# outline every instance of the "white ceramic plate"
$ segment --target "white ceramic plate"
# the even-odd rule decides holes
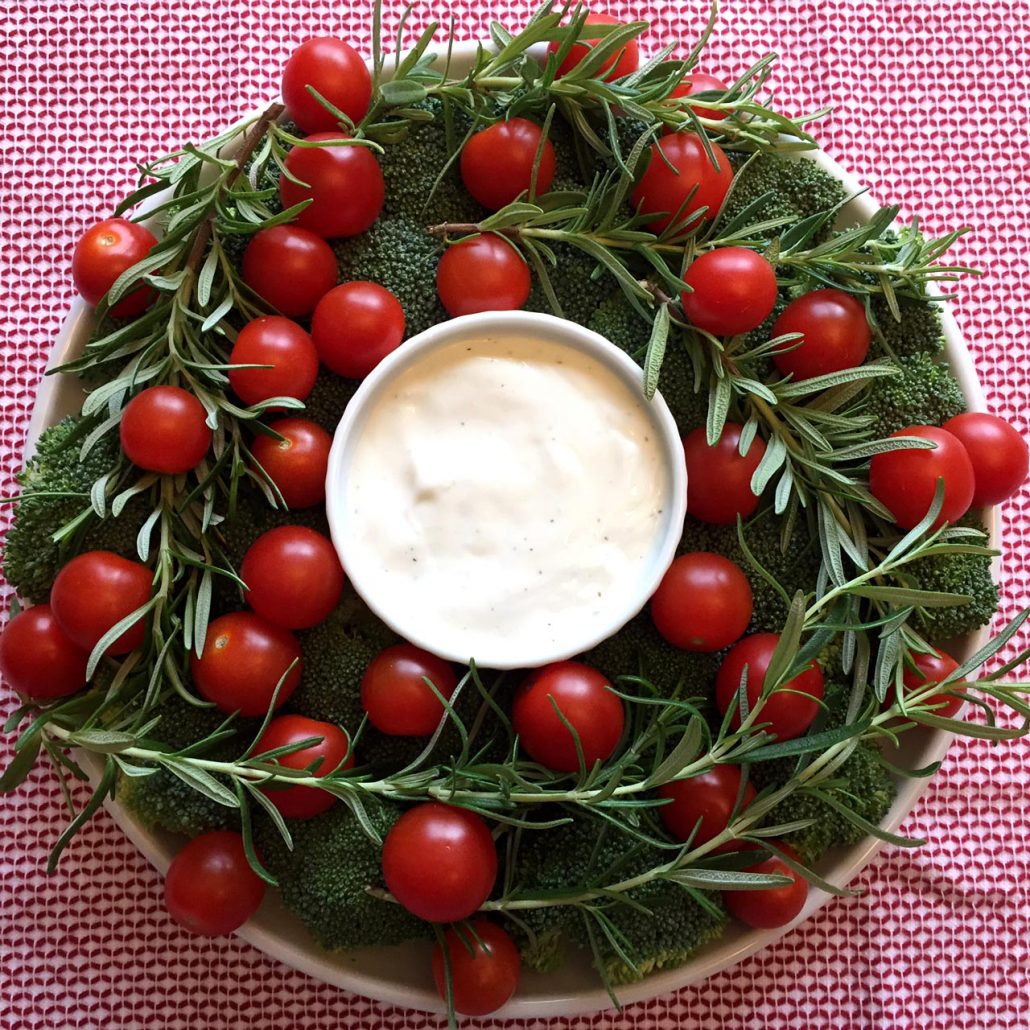
[[[311,940],[301,923],[283,908],[275,892],[270,892],[258,913],[238,934],[269,955],[320,980],[389,1004],[436,1012],[446,1011],[431,982],[428,942],[342,953],[326,953]],[[678,968],[664,970],[618,991],[623,1004],[647,999],[700,982],[767,946],[813,914],[830,896],[812,888],[803,912],[789,926],[758,932],[732,924],[724,936]],[[517,997],[497,1013],[498,1018],[564,1016],[610,1009],[611,1002],[585,957],[572,957],[556,974],[544,975],[524,971]],[[66,415],[79,412],[83,395],[76,381],[63,377],[50,377],[41,383],[29,428],[25,454],[29,455],[40,432]],[[116,803],[107,803],[109,814],[162,875],[182,842],[171,834],[149,830]],[[943,318],[947,360],[960,383],[970,410],[986,410],[984,396],[968,351],[955,320],[945,308]],[[856,846],[831,852],[815,868],[826,880],[845,886],[870,862],[882,845],[879,840],[870,838]],[[80,354],[91,329],[91,311],[78,299],[73,304],[55,343],[50,360],[51,368]],[[893,757],[900,765],[917,768],[944,758],[952,735],[923,728],[906,734],[901,754]],[[926,778],[901,781],[896,799],[882,826],[895,831],[914,807],[929,782]],[[869,219],[878,207],[866,194],[855,198],[842,212],[841,222],[853,224]],[[827,155],[817,152],[810,158],[839,179],[851,195],[863,187]],[[451,69],[458,75],[470,65],[476,48],[472,42],[454,46]],[[954,651],[960,660],[972,654],[987,638],[983,631]],[[994,547],[998,539],[996,508],[984,513]],[[79,759],[90,774],[99,775],[97,763],[87,754]]]

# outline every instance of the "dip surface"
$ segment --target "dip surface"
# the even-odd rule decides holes
[[[670,477],[662,433],[641,391],[592,355],[554,339],[481,334],[430,350],[381,384],[354,426],[334,498],[339,517],[334,531],[346,541],[344,564],[358,591],[398,631],[418,629],[414,642],[449,657],[506,667],[528,664],[526,657],[548,651],[575,653],[596,640],[598,627],[626,611],[627,597],[652,578],[662,539],[668,532]]]

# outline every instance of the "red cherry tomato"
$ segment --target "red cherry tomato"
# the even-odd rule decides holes
[[[977,507],[984,507],[1001,503],[1014,495],[1026,481],[1030,467],[1030,449],[1022,436],[1006,421],[992,414],[968,412],[954,417],[946,422],[942,428],[960,440],[972,461],[975,479],[975,485],[972,504]]]
[[[974,468],[966,449],[958,439],[945,430],[930,426],[911,426],[894,433],[893,437],[916,437],[933,441],[935,449],[906,449],[874,455],[871,461],[869,482],[871,492],[891,513],[900,527],[910,529],[919,523],[930,510],[939,478],[944,480],[943,508],[933,527],[957,522],[971,506],[975,484]]]
[[[758,327],[771,314],[777,298],[777,282],[774,268],[764,257],[752,250],[741,247],[725,247],[706,252],[691,263],[683,279],[692,289],[681,294],[684,312],[692,325],[718,336],[729,336],[747,332]]]
[[[866,358],[871,339],[871,332],[864,307],[854,296],[833,288],[826,288],[807,293],[793,300],[779,316],[773,326],[772,338],[792,333],[802,333],[803,337],[786,343],[772,354],[775,365],[783,375],[791,374],[796,382],[859,366]]]
[[[631,193],[632,202],[642,214],[663,216],[651,220],[646,227],[649,231],[662,232],[675,220],[677,225],[702,207],[706,208],[705,218],[711,219],[717,215],[732,183],[733,171],[726,155],[716,143],[710,143],[719,167],[714,166],[698,135],[691,132],[669,133],[651,146],[649,164]]]
[[[269,622],[287,629],[306,629],[323,622],[339,602],[345,580],[344,573],[332,543],[325,535],[303,526],[281,526],[263,533],[251,544],[242,561],[240,574],[247,587],[244,596],[248,605]]]
[[[366,146],[352,144],[294,147],[285,159],[285,167],[296,182],[284,175],[280,178],[279,191],[284,209],[310,199],[311,203],[296,216],[295,224],[325,238],[350,237],[365,231],[377,220],[383,204],[385,185],[381,169],[372,151]],[[319,132],[307,137],[306,142],[315,143],[350,138],[340,132]]]
[[[906,668],[903,675],[903,687],[906,694],[941,682],[958,668],[958,663],[949,655],[942,651],[936,655],[928,653],[921,653],[913,656],[914,668]],[[920,703],[943,704],[942,708],[936,709],[932,714],[947,718],[954,718],[960,710],[964,702],[962,697],[943,692],[938,695],[932,695]],[[948,684],[947,690],[956,690],[958,683]]]
[[[471,916],[487,900],[496,880],[497,853],[488,825],[479,815],[467,810],[435,802],[420,803],[402,815],[387,834],[382,851],[383,872],[386,886],[400,904],[419,918],[432,922],[454,922]]]
[[[711,75],[694,70],[689,73],[682,83],[673,89],[669,96],[671,98],[690,96],[708,92],[716,92],[725,93],[729,87],[726,83]],[[728,112],[698,107],[690,106],[690,110],[698,117],[714,121],[721,121],[727,117]]]
[[[542,135],[541,127],[524,118],[515,117],[505,121],[497,122],[471,137],[460,152],[460,171],[465,187],[478,202],[490,210],[499,210],[530,189],[534,164]],[[547,194],[553,180],[556,160],[554,148],[549,138],[543,144],[535,185],[535,195]]]
[[[361,682],[361,701],[372,725],[383,733],[399,736],[428,736],[435,731],[444,713],[444,706],[424,681],[427,677],[444,698],[450,699],[457,686],[458,679],[450,663],[410,644],[404,643],[383,650],[369,665]]]
[[[318,354],[308,333],[297,323],[280,316],[265,316],[250,321],[240,331],[229,357],[230,364],[270,365],[270,368],[246,368],[230,369],[227,374],[232,388],[244,403],[251,406],[274,397],[290,397],[303,401],[313,388],[318,372]]]
[[[301,715],[287,714],[273,718],[256,744],[253,757],[258,758],[266,752],[316,737],[322,738],[319,743],[277,757],[273,760],[286,769],[299,770],[309,767],[317,760],[322,761],[312,775],[320,778],[340,770],[353,768],[354,760],[348,736],[343,730],[333,724],[314,720]],[[263,792],[285,818],[310,818],[330,809],[336,800],[332,794],[314,787],[298,785],[284,788],[268,788]]]
[[[719,764],[702,774],[685,780],[679,780],[664,784],[658,790],[659,797],[672,800],[658,808],[659,815],[673,838],[684,842],[690,839],[694,847],[710,842],[727,828],[736,811],[738,815],[754,801],[757,793],[751,783],[745,783],[741,794],[741,771],[739,766]]]
[[[769,724],[767,728],[780,742],[801,736],[813,722],[819,710],[818,701],[824,697],[824,679],[820,665],[813,659],[801,673],[784,683],[764,701],[757,722]],[[735,701],[746,665],[748,670],[746,693],[750,712],[758,701],[763,689],[766,671],[780,638],[774,632],[749,635],[733,646],[721,664],[716,680],[716,699],[720,712],[724,714]],[[740,726],[739,708],[732,719],[734,727]]]
[[[595,73],[595,77],[610,80],[620,78],[633,73],[639,66],[639,50],[638,41],[634,38],[625,47],[606,59]],[[587,39],[575,42],[557,69],[556,79],[566,75],[588,56],[589,50],[601,42],[600,38]],[[585,26],[594,25],[618,25],[621,21],[607,13],[589,13],[585,21]],[[548,45],[548,54],[557,52],[560,46],[559,41],[551,41]]]
[[[310,315],[318,302],[337,283],[338,269],[336,257],[324,239],[309,230],[292,225],[281,225],[262,230],[253,236],[244,253],[242,265],[242,279],[258,296],[284,316],[295,317]]]
[[[106,551],[91,551],[73,558],[59,572],[52,587],[50,601],[54,615],[62,631],[78,647],[91,651],[104,635],[122,620],[146,604],[151,596],[153,573],[147,566]],[[146,631],[146,619],[140,619],[105,650],[107,655],[121,655],[136,649],[143,643]]]
[[[238,832],[216,831],[204,834],[188,842],[177,854],[169,867],[165,881],[165,903],[170,915],[177,923],[193,933],[205,936],[228,935],[240,927],[256,912],[264,896],[265,884],[250,866],[246,858],[242,837]]]
[[[10,620],[0,636],[0,673],[9,686],[24,696],[35,701],[46,701],[74,694],[85,686],[88,652],[75,644],[61,629],[50,606],[43,603],[24,610]]]
[[[143,226],[123,218],[112,218],[101,221],[89,228],[77,242],[72,259],[72,274],[76,289],[88,305],[95,306],[101,301],[121,275],[148,255],[157,243],[155,236]],[[142,285],[120,299],[109,311],[113,316],[126,318],[139,315],[151,302],[155,292],[148,286]]]
[[[518,985],[520,969],[520,955],[510,936],[501,928],[481,917],[473,922],[471,932],[466,927],[460,932],[453,928],[446,931],[445,939],[452,986],[452,998],[455,1011],[464,1015],[481,1016],[497,1011],[513,996]],[[437,943],[432,956],[432,970],[435,983],[441,998],[446,999],[446,970],[443,947]]]
[[[609,689],[608,679],[597,670],[578,662],[564,661],[550,664],[535,671],[518,689],[513,703],[512,720],[521,745],[533,760],[555,771],[574,772],[580,768],[575,739],[555,710],[555,704],[578,737],[587,769],[608,759],[617,747],[624,727],[624,710],[622,700]]]
[[[708,446],[705,427],[699,427],[687,435],[683,441],[688,476],[688,512],[700,521],[717,524],[734,524],[738,515],[745,519],[756,511],[760,498],[751,491],[751,480],[766,450],[765,442],[759,436],[753,440],[746,455],[740,456],[739,447],[743,427],[735,423],[727,423],[715,447]]]
[[[319,95],[345,114],[355,123],[360,122],[368,110],[371,98],[371,76],[361,55],[345,41],[331,37],[317,37],[308,40],[293,51],[284,68],[282,83],[282,95],[290,118],[306,133],[337,130],[339,126],[334,115],[315,98],[307,87],[312,87]]]
[[[251,446],[251,453],[266,475],[277,488],[289,509],[304,509],[323,503],[325,499],[325,482],[332,439],[328,433],[314,422],[301,418],[285,418],[269,424],[268,428],[281,436],[281,441],[265,435],[256,436]]]
[[[194,684],[201,695],[225,713],[239,712],[244,718],[264,715],[271,704],[277,686],[294,662],[292,669],[283,682],[276,699],[276,709],[289,698],[300,681],[302,669],[302,649],[292,633],[250,612],[234,612],[210,621],[201,657],[191,654],[191,671]]]
[[[651,600],[651,613],[656,627],[666,641],[676,647],[693,652],[714,652],[730,645],[746,631],[752,615],[752,591],[746,576],[737,565],[722,556],[706,552],[693,552],[679,557],[673,562]]]
[[[364,378],[385,357],[399,346],[404,337],[405,317],[400,303],[390,291],[373,282],[357,281],[342,284],[329,291],[318,303],[312,319],[312,339],[321,360],[331,371],[348,378]]]
[[[131,399],[123,411],[120,427],[121,448],[131,462],[143,469],[163,474],[181,474],[189,471],[201,462],[211,446],[212,431],[206,422],[207,413],[200,401],[189,391],[175,386],[156,386],[145,389]]]
[[[799,915],[807,899],[808,885],[806,880],[777,856],[771,856],[746,870],[750,872],[788,876],[793,882],[789,885],[756,890],[723,891],[723,899],[730,914],[752,928],[767,929],[783,926],[789,923]],[[778,848],[797,861],[797,855],[785,844],[776,841]]]
[[[487,233],[460,242],[447,248],[439,263],[437,273],[437,289],[442,304],[452,317],[486,311],[521,309],[529,297],[531,282],[529,267],[519,252],[497,234]]]

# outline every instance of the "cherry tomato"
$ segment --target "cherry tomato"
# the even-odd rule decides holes
[[[367,146],[351,145],[295,146],[286,157],[285,166],[296,182],[284,175],[280,178],[279,191],[283,207],[288,208],[310,199],[311,203],[296,216],[295,224],[325,238],[350,237],[365,231],[377,220],[383,204],[385,185],[381,169],[372,151]],[[319,132],[307,137],[305,142],[314,143],[351,138],[339,132]]]
[[[710,143],[719,167],[714,166],[698,135],[692,132],[674,132],[651,145],[649,165],[631,192],[631,200],[643,215],[662,215],[646,224],[647,231],[662,232],[675,220],[677,224],[702,207],[706,208],[705,218],[712,219],[718,214],[732,182],[733,170],[726,155],[716,143]]]
[[[531,285],[529,267],[521,254],[501,237],[492,233],[486,233],[460,242],[448,247],[439,262],[437,273],[437,290],[443,306],[452,317],[486,311],[520,309],[529,297]]]
[[[1001,503],[1014,495],[1026,481],[1030,467],[1030,449],[1022,436],[1006,421],[992,414],[968,412],[954,417],[946,422],[942,428],[960,440],[969,455],[974,469],[975,483],[972,506],[984,507]]]
[[[300,770],[311,766],[317,759],[322,761],[312,775],[321,778],[339,770],[353,768],[354,761],[348,734],[334,724],[314,720],[301,715],[286,714],[273,718],[256,744],[253,757],[258,758],[266,752],[311,738],[320,737],[320,742],[275,758],[277,763],[287,769]],[[263,792],[285,818],[310,818],[330,809],[336,800],[332,794],[314,787],[298,785],[284,788],[270,787]]]
[[[746,630],[752,615],[752,590],[746,577],[737,564],[719,555],[706,552],[694,552],[675,558],[651,600],[651,613],[656,627],[666,641],[676,647],[693,652],[714,652],[728,646],[741,637]]]
[[[339,602],[345,580],[344,573],[332,543],[325,535],[303,526],[281,526],[263,533],[251,544],[242,561],[239,575],[248,586],[243,596],[250,607],[269,622],[287,629],[306,629],[323,622]]]
[[[35,701],[46,701],[74,694],[85,686],[88,652],[75,644],[59,626],[50,605],[42,604],[23,610],[10,620],[0,636],[0,673],[8,685],[25,697]]]
[[[692,778],[663,784],[658,791],[659,798],[671,799],[670,803],[658,807],[660,817],[674,839],[685,842],[690,839],[695,847],[712,841],[727,828],[736,811],[738,815],[754,801],[757,792],[750,783],[745,783],[741,795],[741,769],[737,765],[717,764],[706,772]]]
[[[717,92],[724,93],[728,90],[729,86],[718,78],[693,69],[681,83],[670,92],[669,97],[674,98],[690,96],[708,92]],[[721,121],[727,117],[727,111],[690,106],[690,110],[698,117],[714,121]]]
[[[449,662],[406,642],[383,650],[368,666],[361,682],[361,701],[372,725],[385,734],[399,736],[427,736],[435,732],[445,708],[424,681],[427,677],[444,698],[450,699],[457,686],[457,677]]]
[[[405,317],[400,303],[390,291],[373,282],[357,281],[342,284],[331,290],[317,303],[312,320],[311,336],[321,361],[332,371],[348,378],[364,378],[385,357],[399,346],[404,337]]]
[[[783,926],[789,923],[799,915],[807,899],[808,885],[806,880],[777,856],[772,855],[746,870],[750,872],[788,876],[793,882],[788,885],[757,890],[723,891],[723,899],[730,914],[752,928],[767,929]],[[777,847],[794,859],[798,860],[795,852],[785,844],[777,841]]]
[[[790,341],[772,353],[774,364],[783,375],[791,374],[796,382],[859,366],[864,362],[870,345],[871,333],[864,307],[854,296],[833,288],[815,290],[796,298],[783,311],[773,325],[772,338],[792,333],[801,333],[803,338]]]
[[[906,668],[903,675],[903,687],[906,694],[925,687],[930,684],[940,683],[958,668],[956,660],[941,650],[937,655],[927,653],[913,654],[914,668]],[[936,709],[932,714],[947,718],[955,717],[964,703],[963,698],[943,691],[940,695],[932,695],[922,703],[943,704],[942,708]],[[958,682],[948,684],[947,691],[957,690]]]
[[[290,397],[303,401],[313,388],[318,372],[318,354],[308,333],[297,323],[280,316],[263,316],[248,322],[240,331],[229,357],[230,364],[270,365],[270,368],[247,368],[229,369],[228,376],[231,386],[244,404],[251,406],[274,397]]]
[[[121,275],[148,255],[157,243],[155,236],[143,226],[123,218],[112,218],[101,221],[89,228],[77,242],[72,259],[72,274],[76,289],[88,305],[95,306],[101,301]],[[120,299],[109,311],[114,317],[126,318],[138,315],[147,307],[153,298],[155,292],[148,286],[142,285]]]
[[[455,1011],[464,1015],[481,1016],[497,1011],[513,996],[518,985],[520,970],[520,954],[510,936],[495,924],[481,918],[472,923],[471,933],[466,927],[460,932],[453,928],[446,931],[445,939],[452,986],[452,998]],[[435,983],[441,998],[446,999],[446,970],[443,947],[437,943],[432,956],[432,970]]]
[[[190,392],[179,387],[163,385],[146,388],[130,400],[123,411],[120,427],[121,448],[131,462],[143,469],[163,474],[178,474],[188,472],[201,462],[211,445],[212,431],[206,422],[207,413],[200,401]]]
[[[572,772],[579,770],[580,764],[574,736],[555,710],[555,705],[578,736],[587,769],[608,759],[617,747],[624,727],[624,710],[622,700],[610,690],[608,681],[601,672],[578,662],[564,661],[550,664],[535,671],[518,689],[513,703],[512,720],[521,745],[533,760],[555,771]]]
[[[285,418],[269,424],[268,428],[281,436],[281,441],[265,435],[256,436],[251,446],[251,453],[266,475],[277,488],[288,509],[304,509],[323,503],[325,499],[325,482],[332,437],[315,422],[301,418]]]
[[[634,38],[625,47],[606,59],[595,73],[595,77],[610,80],[620,78],[633,73],[639,66],[639,50],[638,41]],[[600,38],[578,40],[571,48],[557,69],[556,78],[564,76],[579,64],[588,55],[589,50],[601,42]],[[620,20],[608,14],[591,12],[585,20],[585,26],[594,25],[619,25]],[[557,40],[548,43],[548,54],[557,52],[561,44]]]
[[[729,336],[748,332],[762,324],[772,311],[777,298],[777,282],[774,268],[764,257],[752,250],[741,247],[724,247],[709,251],[692,262],[683,279],[693,290],[683,292],[681,296],[684,312],[692,325],[718,336]]]
[[[281,225],[262,230],[253,236],[244,253],[242,265],[242,279],[258,296],[284,316],[295,317],[310,315],[318,302],[337,283],[338,269],[336,257],[324,239],[312,232],[294,225]]]
[[[73,558],[59,572],[52,587],[50,601],[54,615],[62,631],[78,647],[90,651],[110,629],[148,602],[151,596],[153,573],[147,566],[106,551],[90,551]],[[145,619],[140,619],[107,648],[106,655],[121,655],[136,649],[143,643],[146,631]]]
[[[164,892],[166,906],[174,921],[195,934],[206,936],[228,935],[240,927],[256,912],[264,896],[265,884],[249,865],[245,853],[242,836],[237,832],[213,831],[191,839],[174,857],[166,875]]]
[[[489,828],[484,819],[471,811],[435,802],[425,802],[404,813],[387,834],[382,851],[383,872],[386,886],[400,904],[419,918],[432,922],[454,922],[471,916],[487,899],[494,886],[497,872],[497,853]]]
[[[191,671],[194,684],[201,695],[225,713],[239,712],[242,717],[262,716],[269,710],[277,685],[283,680],[276,701],[276,708],[280,707],[296,689],[302,673],[302,654],[300,645],[292,633],[250,612],[234,612],[210,621],[201,657],[191,654]],[[292,670],[283,678],[294,662]]]
[[[937,528],[946,523],[954,523],[964,515],[971,505],[975,486],[975,475],[972,462],[963,444],[949,432],[933,426],[911,426],[894,433],[893,437],[916,437],[932,441],[936,446],[932,449],[909,448],[874,455],[871,461],[869,481],[871,493],[891,512],[900,528],[911,529],[927,515],[932,505],[938,480],[944,480],[943,508],[933,527]]]
[[[796,738],[803,734],[814,720],[819,710],[818,701],[824,697],[824,679],[820,665],[813,659],[807,667],[772,693],[763,703],[757,722],[769,724],[766,728],[780,741]],[[763,689],[766,671],[780,638],[774,632],[747,636],[733,646],[721,664],[716,680],[716,699],[720,712],[724,714],[734,704],[746,665],[748,670],[746,693],[750,712],[758,701]],[[733,716],[733,727],[740,726],[739,708]]]
[[[765,442],[759,436],[753,440],[746,455],[740,456],[739,447],[743,427],[735,423],[726,423],[718,442],[714,447],[708,446],[705,427],[699,427],[685,437],[683,443],[687,467],[688,512],[701,521],[716,524],[734,524],[738,515],[745,519],[756,511],[760,498],[751,491],[751,480],[766,450]]]
[[[355,123],[360,122],[368,110],[371,98],[371,77],[365,62],[357,51],[343,40],[331,37],[317,37],[308,40],[294,50],[283,69],[282,95],[290,118],[306,133],[337,130],[339,126],[335,117],[311,93],[307,87],[312,87],[323,98],[346,115]]]
[[[542,134],[541,127],[524,118],[516,117],[498,122],[472,136],[461,150],[460,171],[465,187],[478,202],[490,210],[498,210],[530,190],[534,165]],[[535,195],[547,194],[553,180],[556,160],[554,148],[549,138],[543,144],[535,185]]]

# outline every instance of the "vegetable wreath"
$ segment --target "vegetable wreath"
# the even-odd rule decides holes
[[[567,947],[588,948],[608,989],[685,960],[735,918],[753,927],[783,926],[799,914],[810,884],[841,894],[810,868],[829,848],[873,836],[912,845],[880,829],[900,776],[932,774],[892,762],[899,738],[919,725],[997,741],[1026,734],[1029,684],[1002,682],[1027,654],[986,675],[976,671],[1021,629],[1026,611],[967,662],[949,656],[948,642],[989,623],[998,602],[979,510],[1011,495],[1027,477],[1027,445],[999,418],[971,414],[947,365],[935,286],[968,270],[937,264],[960,232],[930,240],[888,206],[863,225],[839,225],[847,198],[838,180],[793,152],[814,149],[807,117],[790,120],[761,103],[771,56],[726,84],[697,68],[712,23],[684,59],[667,48],[641,64],[636,38],[649,27],[546,2],[517,34],[497,24],[467,72],[451,73],[448,46],[434,59],[435,24],[387,68],[376,14],[372,71],[343,40],[307,41],[285,65],[282,107],[142,167],[140,188],[79,241],[72,268],[81,295],[97,308],[96,328],[83,353],[57,371],[85,384],[82,412],[45,430],[25,470],[4,557],[6,578],[26,602],[0,639],[2,673],[24,700],[5,727],[22,731],[1,788],[15,789],[43,751],[70,797],[78,750],[102,757],[100,784],[56,844],[50,866],[105,798],[116,797],[144,822],[193,837],[172,864],[165,893],[173,916],[200,933],[230,933],[253,913],[270,883],[326,949],[437,937],[433,974],[452,1011],[485,1014],[514,992],[520,964],[553,971]],[[591,653],[518,676],[452,665],[396,639],[350,589],[326,533],[324,480],[331,433],[361,378],[405,339],[454,314],[521,307],[552,312],[600,332],[639,361],[647,395],[660,388],[684,435],[689,511],[681,551],[647,610]]]

